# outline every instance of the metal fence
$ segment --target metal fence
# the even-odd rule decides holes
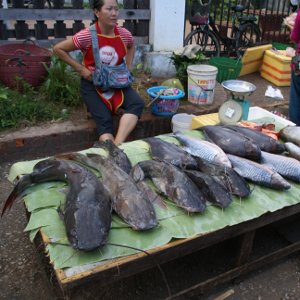
[[[226,35],[230,31],[231,25],[232,13],[231,6],[241,4],[245,6],[246,8],[242,15],[251,15],[256,17],[259,26],[262,34],[262,42],[269,42],[290,43],[289,34],[289,30],[283,24],[283,19],[291,13],[293,8],[290,4],[290,0],[252,0],[248,1],[226,0],[212,0],[212,4],[210,12],[219,28],[220,32]],[[192,16],[193,12],[191,8],[193,2],[198,2],[201,0],[187,0],[186,15],[189,20]],[[191,26],[189,22],[186,22],[186,26],[185,30],[186,34],[191,30]],[[202,0],[203,4],[206,0]]]

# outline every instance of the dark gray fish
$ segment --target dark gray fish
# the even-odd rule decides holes
[[[261,151],[258,145],[251,139],[229,129],[222,126],[214,125],[216,126],[209,125],[201,127],[201,129],[204,133],[206,138],[214,143],[224,150],[225,153],[231,154],[251,159],[252,160],[259,161],[261,155]]]
[[[176,134],[175,132],[175,136],[184,146],[185,144],[184,150],[185,150],[192,155],[206,160],[211,162],[229,167],[231,167],[231,164],[227,156],[223,150],[220,147],[213,143],[203,140],[199,138],[188,136],[185,135],[177,132]]]
[[[242,198],[247,197],[251,194],[250,188],[246,180],[231,168],[217,164],[214,164],[206,160],[195,157],[197,161],[198,166],[199,170],[206,174],[211,176],[217,181],[225,187],[230,194],[235,195]]]
[[[251,139],[257,144],[262,151],[264,151],[272,153],[281,153],[285,151],[284,145],[271,137],[266,135],[259,131],[249,128],[241,126],[235,125],[225,125],[224,128],[227,128],[232,130],[236,132],[238,132]]]
[[[94,143],[93,147],[105,149],[108,153],[110,158],[123,170],[124,170],[128,175],[132,167],[132,165],[128,157],[125,152],[113,143],[114,142],[110,140],[107,140],[103,141],[98,141]]]
[[[288,126],[284,128],[280,131],[280,138],[281,138],[285,141],[292,142],[297,145],[300,146],[300,126]]]
[[[138,187],[130,175],[125,172],[110,159],[96,154],[87,154],[87,156],[79,153],[70,153],[65,155],[70,159],[96,169],[101,172],[103,183],[111,198],[113,208],[122,219],[135,230],[145,230],[153,228],[158,224],[154,208],[151,202],[149,201]]]
[[[16,198],[28,187],[33,184],[56,180],[67,182],[70,187],[66,197],[66,203],[62,215],[66,230],[69,242],[73,248],[85,251],[89,251],[105,245],[111,225],[111,201],[106,191],[96,175],[87,169],[73,162],[62,160],[49,159],[38,162],[34,167],[32,173],[24,175],[17,184],[7,199],[2,212],[2,216],[8,208],[10,208]]]
[[[185,172],[192,180],[202,192],[207,200],[213,204],[222,208],[226,208],[232,201],[232,198],[230,194],[223,184],[221,184],[213,177],[202,172],[193,170],[186,170]]]
[[[288,152],[289,156],[294,158],[300,161],[300,147],[291,142],[286,142],[284,145],[287,152]]]
[[[165,209],[167,207],[160,195],[151,189],[145,181],[140,181],[136,183],[139,189],[143,192],[145,196],[150,202],[159,206],[160,207]]]
[[[271,188],[281,190],[289,189],[291,187],[289,183],[279,174],[275,171],[269,168],[265,165],[260,164],[256,162],[240,157],[228,154],[228,156],[232,163],[234,170],[238,173],[243,177],[259,185],[265,186]]]
[[[166,196],[180,207],[189,212],[202,212],[206,207],[206,202],[201,192],[188,176],[182,171],[176,167],[171,164],[160,161],[150,160],[140,162],[134,166],[131,172],[132,176],[136,182],[144,180],[146,178],[151,178],[154,184],[159,191]]]
[[[281,155],[274,154],[262,151],[261,162],[262,164],[266,165],[284,177],[292,180],[299,183],[300,181],[300,162],[296,159],[294,158]]]
[[[144,140],[150,145],[150,149],[151,155],[153,159],[160,160],[171,163],[173,165],[183,169],[197,169],[197,163],[190,154],[177,145],[172,143],[167,142],[155,137],[151,137]]]

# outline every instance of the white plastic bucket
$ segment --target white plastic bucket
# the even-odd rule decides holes
[[[218,70],[215,66],[198,64],[200,65],[192,65],[188,66],[187,70],[188,78],[188,101],[194,104],[200,105],[203,104],[211,104],[214,99],[214,92]]]
[[[181,132],[185,130],[189,130],[191,129],[192,121],[192,117],[193,119],[194,115],[192,115],[184,113],[178,113],[180,114],[175,114],[172,118],[171,122],[172,126],[172,131],[175,132]]]

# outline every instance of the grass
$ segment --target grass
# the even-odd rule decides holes
[[[63,120],[68,119],[70,112],[82,105],[80,90],[80,78],[78,74],[73,71],[63,62],[53,55],[50,67],[45,66],[48,74],[42,86],[36,89],[31,86],[21,78],[16,78],[20,87],[19,91],[0,85],[0,131],[11,129],[16,129],[23,126],[33,126],[44,122],[56,120]]]

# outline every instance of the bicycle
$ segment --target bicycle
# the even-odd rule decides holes
[[[242,5],[235,5],[231,6],[232,14],[233,12],[231,21],[232,27],[230,36],[223,36],[210,13],[210,9],[212,0],[210,0],[205,3],[201,0],[197,0],[196,7],[194,7],[194,14],[189,23],[192,25],[192,30],[184,40],[184,46],[195,43],[201,46],[201,50],[207,57],[220,56],[221,50],[221,46],[223,47],[222,52],[226,53],[230,56],[233,52],[238,58],[245,52],[246,48],[261,44],[261,32],[259,26],[255,23],[257,19],[255,16],[244,16],[243,13],[246,7]],[[193,14],[193,7],[192,12]]]

